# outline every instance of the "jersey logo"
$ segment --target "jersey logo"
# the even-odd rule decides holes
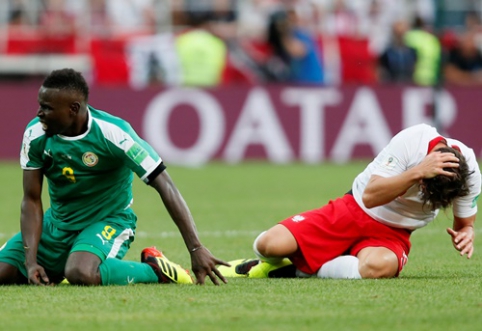
[[[382,163],[383,167],[390,170],[394,169],[396,164],[396,161],[394,157],[390,156]]]
[[[51,154],[50,148],[48,151],[44,150],[44,154],[51,158],[53,158],[53,156]]]
[[[148,152],[137,143],[135,141],[134,143],[125,154],[131,159],[138,164],[141,164],[148,156]]]
[[[82,159],[83,162],[86,166],[91,167],[95,166],[98,162],[98,157],[95,153],[91,152],[87,152],[83,154]]]
[[[477,201],[479,197],[479,195],[478,195],[473,199],[472,203],[471,208],[475,208],[477,205]]]
[[[103,246],[104,245],[109,242],[105,240],[104,240],[100,234],[96,234],[97,238],[98,236],[102,242]]]
[[[305,218],[305,217],[301,215],[296,215],[292,217],[292,221],[295,222],[300,222],[306,219]]]

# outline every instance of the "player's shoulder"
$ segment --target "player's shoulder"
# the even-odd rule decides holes
[[[425,123],[419,123],[421,124],[416,124],[408,127],[402,130],[400,133],[410,134],[411,135],[415,134],[434,135],[438,135],[436,128],[432,126]]]
[[[447,142],[448,146],[449,146],[456,149],[460,151],[460,152],[465,158],[469,164],[473,164],[473,168],[478,168],[478,163],[476,155],[473,149],[461,141],[453,138],[447,138]]]
[[[45,137],[45,132],[43,129],[38,117],[36,117],[30,121],[27,125],[24,131],[24,139],[27,139],[31,141],[35,140],[41,137]]]
[[[129,122],[124,119],[102,110],[97,109],[89,105],[89,110],[93,120],[95,122],[100,126],[104,128],[118,128],[125,131],[131,130],[131,126]]]
[[[392,140],[402,142],[405,144],[419,145],[419,144],[423,145],[427,142],[438,136],[440,136],[435,128],[429,125],[425,124],[415,124],[417,125],[410,126],[401,130],[394,136]]]

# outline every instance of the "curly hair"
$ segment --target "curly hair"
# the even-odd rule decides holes
[[[459,160],[459,167],[455,168],[449,167],[443,169],[456,174],[453,177],[444,175],[439,175],[432,178],[423,179],[420,185],[420,189],[422,194],[422,200],[425,205],[429,204],[432,210],[441,209],[439,208],[445,209],[451,205],[455,198],[467,195],[469,192],[468,177],[474,172],[469,170],[465,157],[456,149],[449,147],[443,147],[436,150],[436,152],[451,153],[455,155]]]
[[[69,68],[64,68],[66,69],[55,70],[50,73],[45,79],[42,84],[43,87],[70,90],[80,92],[87,102],[89,93],[89,87],[81,73]]]

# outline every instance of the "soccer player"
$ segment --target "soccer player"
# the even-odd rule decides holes
[[[231,261],[232,267],[219,266],[219,271],[227,277],[249,277],[253,278],[297,276],[308,277],[357,279],[362,278],[386,278],[397,277],[407,261],[411,245],[410,238],[411,233],[433,221],[440,209],[453,206],[453,228],[446,228],[455,248],[463,256],[471,257],[474,250],[474,226],[477,210],[477,199],[481,190],[481,174],[473,150],[458,140],[442,137],[433,127],[420,123],[399,132],[368,166],[355,178],[351,190],[342,197],[330,202],[323,207],[292,216],[259,235],[254,242],[254,251],[259,259]]]
[[[156,190],[174,222],[178,227],[191,256],[192,269],[198,284],[203,284],[207,275],[215,285],[219,284],[218,278],[226,282],[215,266],[227,264],[216,258],[201,243],[189,209],[170,177],[162,160],[150,145],[140,138],[126,121],[88,105],[89,88],[81,74],[71,69],[64,69],[50,72],[39,89],[37,116],[27,125],[23,138],[20,161],[23,172],[23,197],[21,205],[21,232],[12,237],[0,250],[0,284],[23,284],[28,283],[38,285],[59,283],[65,277],[71,284],[84,285],[122,285],[134,283],[174,283],[189,284],[194,283],[188,271],[170,261],[159,251],[153,247],[143,249],[140,262],[122,260],[134,239],[137,217],[130,207],[133,201],[132,190],[133,173]],[[47,180],[51,206],[44,214],[41,196],[44,175]]]

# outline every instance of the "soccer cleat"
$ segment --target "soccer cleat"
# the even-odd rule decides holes
[[[250,269],[260,263],[260,260],[256,259],[240,259],[227,262],[232,266],[227,268],[227,266],[221,265],[217,267],[218,271],[225,277],[229,278],[246,277]]]
[[[285,258],[279,263],[275,264],[271,264],[267,262],[262,261],[258,264],[254,266],[248,271],[247,276],[249,278],[292,278],[296,277],[296,268],[289,259]]]
[[[188,271],[184,269],[179,265],[168,260],[166,256],[163,255],[161,251],[158,250],[154,247],[149,247],[144,249],[141,253],[141,262],[149,264],[157,275],[160,283],[192,284],[194,283]]]

